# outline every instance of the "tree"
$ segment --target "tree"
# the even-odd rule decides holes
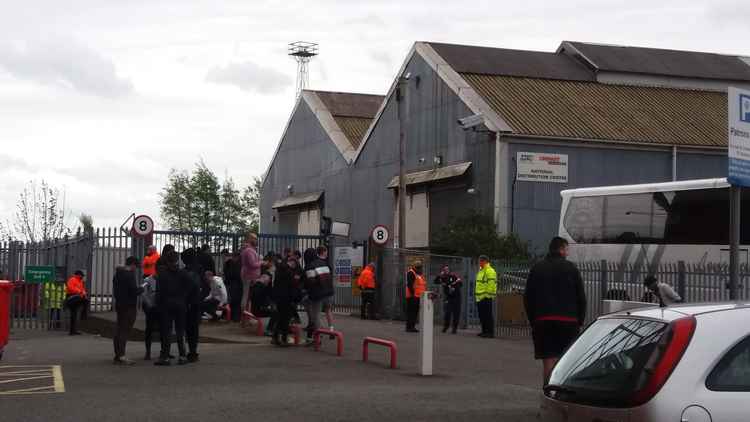
[[[90,233],[94,231],[93,217],[88,214],[82,213],[79,215],[79,219],[80,227],[84,233]]]
[[[201,160],[191,173],[174,169],[170,171],[167,183],[161,194],[161,215],[171,230],[218,233],[243,233],[257,228],[260,179],[254,178],[252,184],[241,190],[227,174],[222,183],[208,167]]]
[[[260,209],[260,199],[262,183],[261,178],[256,176],[253,179],[250,185],[245,188],[242,199],[243,209],[245,213],[244,217],[250,224],[249,230],[256,233],[259,231]]]
[[[71,233],[71,229],[66,223],[68,216],[68,211],[65,205],[65,192],[49,185],[44,179],[38,184],[34,181],[29,182],[19,195],[13,223],[6,225],[5,230],[10,237],[17,237],[28,242],[35,242],[46,241],[61,238]]]
[[[474,257],[484,254],[492,258],[503,259],[525,259],[529,257],[528,244],[520,239],[516,234],[500,235],[498,234],[492,217],[472,210],[469,214],[458,217],[451,217],[448,224],[442,228],[432,239],[431,248],[434,252],[457,255]]]

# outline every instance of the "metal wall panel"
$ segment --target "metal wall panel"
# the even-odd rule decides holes
[[[348,164],[323,129],[312,111],[303,101],[292,118],[276,159],[270,169],[261,193],[261,231],[265,233],[290,234],[282,232],[279,215],[271,207],[274,202],[286,198],[289,194],[287,187],[292,184],[294,194],[324,190],[324,208],[322,214],[336,220],[349,221],[350,209],[348,204],[350,185]]]
[[[444,165],[468,161],[472,162],[470,174],[463,183],[474,188],[479,193],[468,203],[470,208],[478,209],[488,214],[492,213],[494,197],[494,135],[484,131],[462,130],[456,120],[473,114],[466,106],[419,56],[415,55],[405,70],[412,74],[408,83],[410,122],[406,152],[406,172],[433,169],[435,157],[440,156]],[[398,105],[393,95],[389,100],[380,119],[376,124],[358,160],[352,167],[352,238],[358,240],[366,238],[374,225],[383,224],[394,230],[395,192],[385,187],[398,172],[398,150],[399,132]],[[452,205],[445,204],[453,210]]]

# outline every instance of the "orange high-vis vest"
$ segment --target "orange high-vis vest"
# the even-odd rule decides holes
[[[144,276],[150,276],[155,274],[156,270],[156,264],[160,257],[159,253],[155,252],[150,255],[146,255],[143,259],[143,272]]]
[[[363,269],[358,278],[357,283],[358,287],[363,290],[368,289],[376,289],[375,280],[375,276],[371,268],[368,266]]]
[[[412,268],[407,272],[414,275],[414,279],[415,279],[413,287],[414,293],[414,297],[420,298],[426,289],[426,283],[424,278],[422,275],[418,275]],[[412,295],[408,286],[408,281],[407,279],[406,294],[406,299],[412,298]]]
[[[85,297],[87,294],[82,277],[75,275],[68,279],[66,286],[66,295],[80,295]]]

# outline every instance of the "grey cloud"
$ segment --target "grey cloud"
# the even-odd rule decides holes
[[[115,67],[112,61],[102,56],[95,51],[73,39],[63,37],[55,39],[28,40],[0,43],[0,67],[18,79],[28,80],[43,84],[67,87],[84,94],[110,98],[120,97],[133,92],[133,86],[129,80],[118,77]]]
[[[264,67],[249,61],[231,63],[226,66],[212,68],[206,76],[206,80],[216,83],[234,85],[244,90],[264,94],[274,94],[282,92],[293,83],[292,79],[287,75],[280,72],[270,67]]]

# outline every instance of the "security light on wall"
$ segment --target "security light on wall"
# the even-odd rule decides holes
[[[457,121],[461,128],[465,130],[471,129],[484,123],[484,117],[482,113],[478,113],[473,115],[458,119]]]
[[[478,194],[479,190],[473,187],[470,188],[466,190],[467,194],[471,195],[475,195]]]
[[[290,185],[287,185],[287,190],[290,194],[293,193],[294,187],[292,184],[288,184]]]

